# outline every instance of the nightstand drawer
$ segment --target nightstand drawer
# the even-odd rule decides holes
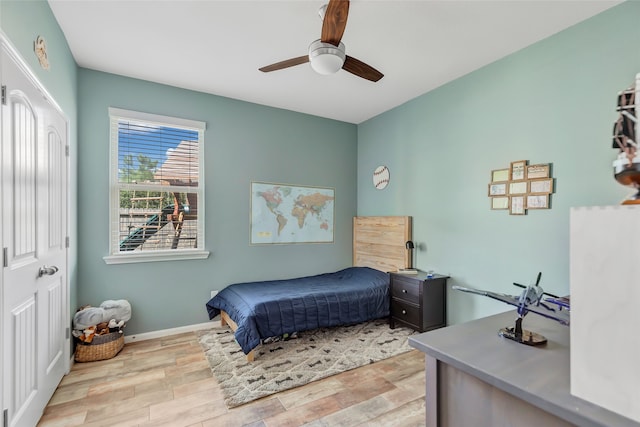
[[[391,296],[394,298],[399,298],[419,305],[420,287],[422,283],[414,279],[404,280],[404,277],[393,276],[391,283]]]
[[[391,312],[393,317],[399,321],[405,322],[414,325],[419,328],[420,322],[420,307],[394,298],[392,298],[391,305]]]

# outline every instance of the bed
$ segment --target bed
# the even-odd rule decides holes
[[[205,304],[210,320],[221,315],[221,324],[230,326],[238,343],[250,362],[255,358],[254,349],[265,339],[318,328],[359,323],[388,316],[390,305],[388,272],[407,267],[411,263],[404,243],[411,238],[411,217],[355,217],[353,232],[353,266],[333,272],[291,279],[238,283],[227,286]]]

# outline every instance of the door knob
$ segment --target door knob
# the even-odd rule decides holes
[[[38,277],[42,277],[44,275],[54,275],[59,270],[57,266],[53,266],[47,267],[48,266],[44,266],[39,268]]]

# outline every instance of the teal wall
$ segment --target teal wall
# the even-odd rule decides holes
[[[351,261],[351,216],[356,215],[413,215],[415,240],[419,246],[416,257],[418,267],[452,275],[451,283],[508,292],[516,291],[510,282],[529,282],[542,270],[542,285],[553,293],[569,292],[569,210],[571,206],[617,204],[629,191],[612,180],[611,162],[617,153],[609,147],[617,92],[631,84],[640,67],[639,2],[627,2],[552,37],[428,93],[358,126],[78,68],[46,1],[0,1],[0,26],[70,119],[72,213],[70,267],[72,308],[112,298],[128,298],[135,314],[128,327],[129,335],[207,321],[204,306],[211,290],[220,289],[232,282],[310,274],[346,267]],[[106,265],[101,258],[108,253],[108,112],[110,106],[206,121],[206,246],[212,255],[206,260],[118,265]],[[336,189],[336,236],[334,244],[249,246],[249,182],[253,180],[331,187]],[[491,170],[509,166],[509,162],[522,159],[552,164],[556,187],[551,210],[531,211],[525,216],[510,216],[506,211],[491,211],[486,193]],[[507,309],[501,303],[449,290],[449,323],[456,323]],[[38,34],[47,38],[51,71],[41,70],[33,53],[33,41]],[[383,191],[372,189],[371,173],[379,163],[391,168],[391,184]]]
[[[416,254],[416,266],[452,276],[449,283],[517,294],[512,282],[530,283],[541,270],[543,287],[553,293],[569,293],[569,209],[576,206],[617,204],[631,191],[615,182],[612,173],[612,163],[618,152],[610,147],[617,92],[630,86],[640,70],[640,25],[640,2],[626,2],[586,21],[358,125],[358,215],[413,215],[414,239],[420,246]],[[491,211],[487,191],[491,170],[508,167],[510,162],[525,159],[534,163],[551,163],[556,189],[552,197],[552,209],[531,211],[525,216],[512,216],[506,211]],[[504,304],[485,298],[448,289],[448,323],[457,323],[509,309]],[[373,189],[371,175],[376,166],[386,164],[391,170],[391,184],[383,191]],[[602,284],[611,290],[615,284]]]
[[[219,290],[234,282],[292,277],[341,269],[351,264],[352,218],[356,213],[356,197],[357,129],[355,125],[316,117],[85,69],[79,69],[79,148],[78,225],[80,237],[79,261],[79,299],[82,304],[97,304],[106,299],[128,299],[132,305],[133,316],[127,327],[127,334],[142,333],[204,322],[208,320],[205,309],[211,290]],[[109,126],[108,106],[207,122],[205,141],[206,248],[212,254],[205,260],[106,265],[102,257],[108,254],[108,220]],[[335,188],[335,243],[249,246],[250,184],[251,180]]]
[[[69,231],[70,243],[69,256],[70,300],[72,313],[77,307],[77,287],[78,266],[77,261],[76,199],[77,177],[76,173],[77,147],[77,67],[64,36],[46,1],[35,0],[22,1],[0,0],[0,29],[20,54],[41,83],[60,106],[69,121],[70,165],[70,194]],[[39,34],[46,39],[50,70],[42,69],[33,50],[33,43]]]

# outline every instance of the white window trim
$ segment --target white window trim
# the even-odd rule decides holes
[[[205,182],[203,133],[206,129],[206,123],[204,122],[109,107],[110,137],[109,194],[109,255],[102,257],[106,264],[118,264],[196,259],[207,259],[211,252],[201,249],[160,250],[147,252],[134,252],[122,253],[117,250],[119,243],[118,231],[119,227],[119,209],[113,207],[113,200],[119,200],[118,171],[118,137],[111,134],[113,129],[113,122],[121,119],[128,120],[137,120],[142,122],[164,126],[179,127],[197,130],[199,134],[199,168],[198,172],[200,182]],[[198,203],[198,237],[204,246],[205,238],[205,219],[204,187],[200,185],[197,191]]]
[[[209,251],[183,249],[179,251],[174,250],[160,251],[154,251],[154,253],[143,253],[117,254],[102,257],[106,264],[121,264],[164,261],[172,261],[198,259],[207,259],[210,253]]]

